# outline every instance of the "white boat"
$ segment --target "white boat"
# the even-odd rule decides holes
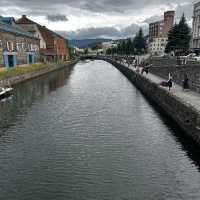
[[[0,99],[2,99],[8,97],[12,94],[13,88],[12,87],[8,87],[4,88],[5,87],[0,87]]]

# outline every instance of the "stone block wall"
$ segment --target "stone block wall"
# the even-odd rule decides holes
[[[145,77],[138,73],[134,72],[126,67],[111,60],[106,59],[106,61],[107,61],[113,65],[125,75],[134,85],[138,87],[147,98],[155,103],[171,118],[192,138],[200,145],[200,113],[191,106],[192,105],[187,104],[180,99],[157,84],[151,81]]]
[[[164,58],[157,57],[159,58],[155,57],[151,57],[153,58],[150,58],[150,63],[154,64],[152,65],[155,66],[172,66],[173,64],[173,66],[177,64],[177,62],[175,58],[171,57],[172,58],[166,58],[168,57]]]
[[[189,81],[190,89],[196,92],[200,93],[200,65],[186,65],[184,66],[173,66],[155,67],[151,67],[150,69],[150,73],[152,73],[163,78],[168,79],[168,76],[170,72],[174,82],[178,84],[182,85],[183,79],[184,79],[184,75],[187,74]]]

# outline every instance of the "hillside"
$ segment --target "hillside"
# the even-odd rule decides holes
[[[96,38],[98,39],[90,39],[74,40],[69,40],[70,45],[75,47],[82,48],[86,48],[98,43],[107,42],[112,40],[110,39]]]

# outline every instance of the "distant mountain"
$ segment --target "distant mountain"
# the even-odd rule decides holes
[[[99,38],[95,39],[90,39],[74,40],[69,40],[70,45],[75,47],[82,48],[87,48],[93,45],[98,43],[107,42],[111,41],[111,39],[108,39]]]

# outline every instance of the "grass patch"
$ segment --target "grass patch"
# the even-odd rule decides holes
[[[57,66],[65,64],[69,64],[77,60],[70,60],[63,62],[50,63],[44,64],[46,63],[38,63],[26,65],[21,66],[17,66],[13,68],[1,68],[0,71],[0,80],[2,80],[13,77],[24,74],[31,72],[37,71],[50,67]]]
[[[52,65],[50,65],[39,63],[36,64],[33,64],[21,66],[19,66],[12,68],[7,68],[0,70],[0,80],[12,77],[23,74],[30,72],[32,72],[40,70]]]

